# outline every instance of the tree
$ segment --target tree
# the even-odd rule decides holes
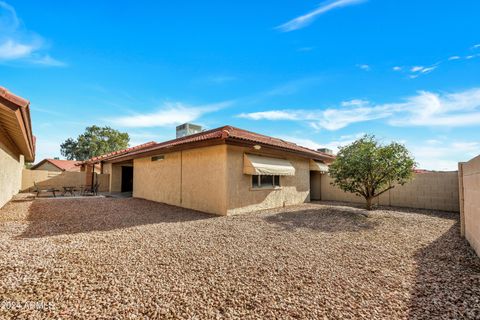
[[[64,141],[61,145],[61,154],[69,160],[86,160],[90,158],[118,150],[127,148],[130,139],[128,133],[123,133],[108,127],[100,127],[93,125],[94,126],[87,127],[84,133],[80,135],[75,139],[70,138]]]
[[[404,145],[394,142],[387,145],[381,145],[375,138],[375,136],[366,135],[346,147],[341,147],[334,162],[330,165],[329,170],[330,175],[334,180],[332,184],[347,192],[351,192],[366,199],[366,210],[372,210],[372,200],[391,189],[395,187],[395,184],[403,185],[412,179],[415,162],[409,151]]]

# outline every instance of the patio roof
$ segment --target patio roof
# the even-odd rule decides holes
[[[127,153],[119,154],[109,157],[108,160],[113,162],[153,155],[155,154],[212,145],[219,144],[226,144],[246,146],[250,146],[259,145],[265,147],[295,154],[302,157],[324,161],[328,163],[334,160],[335,156],[304,147],[284,140],[256,133],[230,126],[223,126],[218,128],[187,136],[152,145],[141,149],[133,150]]]
[[[131,152],[145,149],[152,146],[156,145],[157,143],[153,141],[151,141],[146,143],[132,147],[112,152],[99,156],[91,158],[80,163],[88,164],[97,163],[108,160],[115,157],[131,153]]]
[[[26,161],[33,162],[35,157],[35,138],[32,133],[29,105],[30,105],[29,101],[18,96],[12,93],[5,88],[0,87],[0,135],[4,135],[10,148],[14,151],[24,155]]]

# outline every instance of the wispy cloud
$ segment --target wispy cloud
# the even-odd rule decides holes
[[[411,75],[410,73],[410,78],[416,78],[419,76],[423,74],[427,74],[435,70],[438,67],[435,65],[427,67],[423,66],[415,66],[410,69]]]
[[[407,146],[414,156],[419,165],[418,166],[419,168],[433,170],[458,170],[458,161],[466,161],[480,153],[480,142],[457,140],[452,140],[444,138],[440,138],[438,139],[430,139],[423,141],[407,142]],[[455,149],[455,153],[451,151]]]
[[[356,107],[354,108],[349,108],[318,110],[275,110],[269,111],[239,114],[237,117],[254,120],[268,120],[272,121],[277,120],[306,121],[312,128],[317,129],[337,130],[345,127],[353,123],[389,117],[392,114],[387,110],[382,110],[382,108],[374,107]]]
[[[370,71],[371,69],[370,65],[366,64],[358,64],[357,67],[365,71]]]
[[[40,36],[26,29],[21,22],[14,8],[6,2],[0,1],[0,62],[18,61],[45,66],[65,66],[65,63],[51,57],[47,52],[47,46],[45,40]]]
[[[470,53],[466,55],[453,55],[447,58],[442,59],[430,65],[424,66],[420,65],[408,66],[394,66],[392,69],[393,71],[400,72],[407,74],[408,78],[413,79],[420,77],[420,76],[428,74],[439,68],[442,64],[456,62],[478,58],[480,57],[480,53],[476,53],[475,51],[480,48],[480,44],[476,44],[470,48]]]
[[[315,129],[337,130],[356,123],[382,119],[392,126],[430,126],[459,127],[480,125],[480,87],[455,93],[437,93],[422,91],[413,96],[407,98],[400,102],[381,104],[376,104],[363,100],[354,100],[341,102],[338,107],[333,107],[325,109],[283,109],[239,114],[238,117],[254,120],[265,120],[276,121],[280,120],[305,122]]]
[[[283,32],[289,32],[303,28],[307,26],[315,20],[318,16],[323,14],[334,9],[353,5],[362,3],[367,0],[338,0],[334,1],[330,1],[322,3],[318,8],[305,14],[295,18],[275,28]]]
[[[290,135],[281,135],[278,137],[284,140],[289,141],[308,148],[316,150],[316,149],[325,148],[331,149],[334,153],[338,153],[339,147],[345,146],[353,142],[366,134],[364,133],[357,133],[355,134],[347,135],[343,135],[332,141],[328,142],[318,142],[307,138],[294,136]]]
[[[231,105],[232,101],[226,101],[220,103],[196,106],[193,106],[178,102],[174,103],[167,102],[158,110],[152,113],[140,114],[136,114],[128,116],[124,116],[111,119],[110,122],[122,127],[165,127],[172,126],[188,122],[195,121],[205,114],[220,110]]]

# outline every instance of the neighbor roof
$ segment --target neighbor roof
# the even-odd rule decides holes
[[[81,163],[97,163],[103,161],[122,155],[128,154],[134,151],[142,150],[155,145],[158,143],[152,141],[143,144],[128,148],[112,152],[99,156],[91,158]]]
[[[123,160],[145,156],[155,153],[172,151],[224,143],[230,144],[245,145],[252,146],[256,144],[273,149],[294,153],[300,156],[323,161],[332,162],[335,156],[300,146],[294,143],[280,139],[256,133],[230,126],[224,126],[218,128],[187,136],[156,144],[141,150],[137,150],[109,158],[109,160]]]
[[[4,87],[0,87],[0,133],[6,136],[8,142],[14,150],[11,151],[17,151],[25,156],[25,160],[30,162],[34,161],[35,153],[35,138],[32,133],[29,105],[30,105],[29,101],[14,94],[9,91]]]
[[[69,160],[49,159],[45,159],[30,168],[33,170],[45,163],[48,162],[55,166],[61,170],[66,171],[80,171],[80,167],[78,166],[83,162],[81,161]]]

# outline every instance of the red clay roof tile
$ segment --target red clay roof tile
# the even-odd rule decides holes
[[[32,167],[31,169],[35,169],[45,162],[48,162],[60,169],[66,171],[80,171],[79,163],[80,165],[82,161],[69,160],[49,159],[44,159]]]
[[[126,154],[134,151],[141,150],[146,148],[157,144],[156,142],[152,141],[137,146],[131,147],[124,149],[108,153],[100,156],[94,157],[83,162],[93,163],[91,162],[98,162],[106,160],[110,158]]]
[[[327,160],[332,160],[336,157],[325,153],[324,153],[304,147],[298,145],[294,143],[286,141],[276,138],[267,136],[230,126],[224,126],[218,128],[163,142],[155,144],[139,150],[132,150],[128,152],[114,155],[108,159],[112,160],[118,158],[123,158],[129,156],[139,155],[146,152],[153,151],[159,151],[176,146],[192,144],[197,142],[209,140],[220,140],[229,141],[238,140],[261,144],[266,146],[275,147],[287,151],[291,151],[310,156],[313,158],[321,158]],[[102,158],[102,160],[106,160],[106,158]]]

